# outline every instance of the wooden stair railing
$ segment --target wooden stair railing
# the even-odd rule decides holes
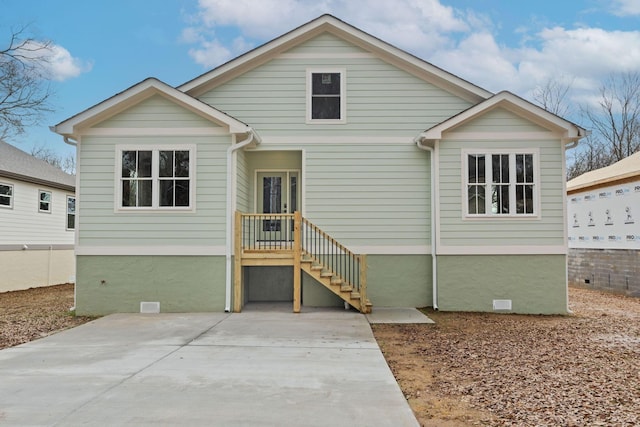
[[[351,306],[363,313],[371,313],[372,304],[367,297],[366,262],[366,255],[355,254],[297,212],[293,214],[244,214],[236,211],[235,257],[236,261],[234,274],[237,279],[241,276],[242,260],[249,256],[255,257],[259,254],[265,258],[276,259],[284,254],[293,259],[294,273],[294,312],[300,312],[300,270],[304,271]],[[261,240],[256,237],[273,225],[279,232],[280,240]],[[241,311],[241,282],[238,280],[234,293],[234,311]]]
[[[371,313],[372,304],[367,297],[366,284],[366,255],[359,255],[355,254],[325,232],[305,218],[301,217],[301,269],[357,310],[363,313]]]

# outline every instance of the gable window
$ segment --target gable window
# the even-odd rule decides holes
[[[538,215],[537,200],[537,154],[533,152],[511,152],[507,151],[496,152],[465,153],[466,179],[465,187],[467,216],[494,216],[498,217],[511,216],[533,216]]]
[[[76,198],[72,196],[67,196],[67,204],[66,223],[66,227],[69,231],[75,229],[75,220],[76,202]]]
[[[39,212],[48,213],[52,212],[51,211],[51,200],[52,196],[51,192],[42,190],[39,190]]]
[[[326,69],[324,70],[309,70],[307,77],[307,121],[315,123],[345,123],[345,70],[339,69]]]
[[[0,207],[12,208],[13,204],[13,185],[0,183]]]
[[[195,148],[192,146],[178,149],[169,148],[139,149],[119,149],[119,183],[118,188],[119,198],[118,207],[123,209],[136,208],[159,209],[191,209],[193,205],[192,196],[194,173],[193,161]]]

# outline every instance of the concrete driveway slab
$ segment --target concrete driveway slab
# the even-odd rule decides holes
[[[0,352],[0,425],[136,425],[251,426],[418,426],[417,422],[384,360],[364,316],[353,312],[327,311],[307,313],[174,314],[146,315],[134,314],[109,316],[71,330]]]

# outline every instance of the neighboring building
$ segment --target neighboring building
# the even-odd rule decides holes
[[[252,301],[291,301],[294,307],[342,304],[342,299],[362,311],[381,306],[437,306],[440,310],[507,311],[526,313],[567,313],[565,179],[565,148],[584,136],[585,130],[508,92],[491,93],[388,44],[332,16],[324,15],[176,88],[151,77],[56,125],[53,130],[78,145],[78,221],[76,305],[79,314],[145,311],[237,311]]]
[[[75,177],[0,140],[0,292],[65,283],[73,281],[75,272],[74,245],[75,211]]]
[[[586,173],[568,182],[567,189],[569,244],[568,265],[568,279],[570,284],[578,286],[587,287],[635,296],[640,296],[640,151],[610,166]]]

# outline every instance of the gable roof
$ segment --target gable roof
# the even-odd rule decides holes
[[[247,71],[260,65],[291,48],[323,33],[327,32],[374,53],[383,59],[413,74],[471,102],[477,103],[493,94],[481,88],[371,35],[329,14],[325,14],[230,61],[181,85],[177,88],[195,97],[229,80],[239,74]]]
[[[613,184],[620,181],[625,181],[634,179],[640,179],[640,152],[636,152],[630,156],[623,159],[609,166],[605,167],[585,173],[567,182],[567,192],[575,192],[579,190],[595,187],[600,187]]]
[[[248,133],[252,131],[248,125],[213,107],[190,96],[178,90],[155,78],[148,78],[125,90],[52,127],[51,130],[61,135],[75,138],[80,130],[104,120],[154,95],[158,94],[167,98],[187,109],[199,115],[219,124],[228,126],[231,133]]]
[[[4,177],[60,189],[75,192],[75,176],[68,174],[61,170],[3,141],[0,141],[0,177]]]
[[[501,107],[525,118],[545,128],[563,133],[562,139],[566,142],[576,141],[588,135],[586,130],[579,126],[539,107],[507,91],[502,91],[495,95],[424,131],[419,137],[423,141],[433,141],[442,139],[443,133],[481,116],[491,110]]]

